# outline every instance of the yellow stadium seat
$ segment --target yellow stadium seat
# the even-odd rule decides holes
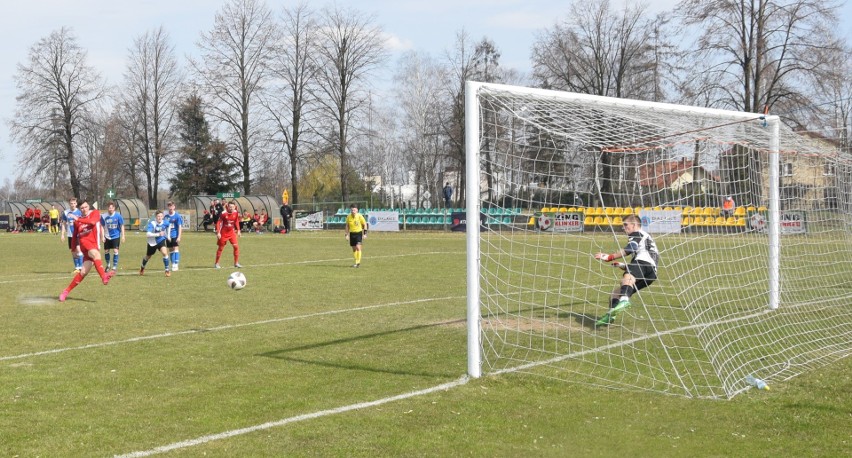
[[[735,226],[737,223],[737,218],[733,217],[728,217],[725,222],[726,225],[729,226]]]
[[[593,215],[597,215],[596,216],[605,214],[603,208],[599,207],[595,207],[593,210]]]
[[[747,206],[747,211],[750,212],[752,212],[756,210],[757,209],[753,206],[749,206],[748,208]]]
[[[703,208],[701,207],[694,207],[690,212],[690,216],[702,216],[703,214]]]
[[[663,210],[668,211],[673,211],[673,208],[668,206],[663,208],[665,209]]]
[[[548,213],[550,212],[550,208],[548,207],[544,207],[541,209],[541,213]]]
[[[681,226],[688,226],[692,224],[692,218],[688,216],[682,216]]]
[[[674,211],[682,212],[683,209],[679,206],[675,206],[677,207],[674,207]]]
[[[682,213],[684,215],[691,215],[692,209],[692,207],[688,206],[687,206],[683,208]]]
[[[607,207],[605,208],[604,209],[604,214],[608,216],[613,215],[615,209],[612,207]]]
[[[590,216],[586,216],[584,221],[584,225],[589,226],[593,226],[595,225],[594,221],[594,217]]]
[[[702,216],[695,216],[693,217],[692,218],[692,225],[700,226],[704,225],[704,220]]]
[[[759,212],[765,212],[767,211],[767,207],[763,206],[759,206],[757,210]]]
[[[623,216],[627,216],[633,214],[633,209],[630,207],[624,207],[622,213]]]
[[[620,216],[616,216],[612,218],[612,225],[617,226],[621,226],[623,223],[623,221],[621,217]]]
[[[593,213],[593,208],[589,207],[585,207],[584,209],[583,207],[583,213],[586,215],[592,215]]]
[[[569,207],[568,210],[568,212],[575,212],[578,210],[574,207]]]
[[[642,209],[641,207],[634,207],[634,209],[633,213],[638,216],[640,213]]]
[[[726,223],[726,218],[721,216],[717,216],[719,217],[715,217],[715,221],[714,225],[717,226],[724,226]]]
[[[707,216],[713,216],[713,208],[711,207],[705,207],[703,210],[702,215],[706,217]]]
[[[560,207],[559,210],[560,213],[564,213],[568,211],[569,210],[565,207]]]
[[[594,225],[602,225],[607,224],[602,216],[595,216],[594,219]]]
[[[746,214],[746,209],[743,207],[737,207],[734,212],[734,215],[737,216],[745,216]]]
[[[655,206],[654,208],[653,206],[653,210],[657,211],[661,211],[662,209],[663,208],[659,206]]]
[[[746,224],[745,218],[743,217],[739,217],[736,222],[736,226],[740,227],[744,227]]]
[[[536,222],[536,221],[535,217],[530,217],[527,224],[531,226],[534,226]]]

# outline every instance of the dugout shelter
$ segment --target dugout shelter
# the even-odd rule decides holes
[[[237,210],[241,213],[246,210],[253,214],[265,209],[270,218],[271,223],[279,214],[279,205],[274,197],[267,195],[248,195],[239,197],[218,198],[225,204],[232,200],[236,202],[237,206]],[[197,195],[191,197],[189,201],[190,208],[194,210],[196,215],[198,215],[197,221],[201,222],[201,217],[206,209],[207,211],[213,201],[218,197],[214,195]],[[197,223],[194,230],[199,230]]]

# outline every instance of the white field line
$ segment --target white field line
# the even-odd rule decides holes
[[[118,345],[199,333],[222,331],[246,327],[306,319],[315,317],[341,314],[383,308],[422,303],[460,299],[466,296],[447,296],[435,298],[421,299],[364,306],[346,309],[340,309],[288,317],[275,318],[245,323],[231,324],[201,329],[194,329],[128,338],[129,339],[95,343],[72,347],[67,347],[9,356],[0,356],[0,361],[14,360],[80,350],[99,348]]]
[[[131,458],[144,457],[208,443],[214,441],[230,438],[236,436],[286,425],[292,423],[358,410],[369,408],[396,401],[440,391],[444,391],[467,383],[469,377],[463,376],[457,380],[428,388],[370,401],[324,410],[299,415],[271,422],[199,437],[194,439],[177,442],[143,451],[138,451],[115,456],[119,458]]]

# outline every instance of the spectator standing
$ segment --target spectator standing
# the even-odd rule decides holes
[[[442,194],[445,202],[445,206],[446,208],[450,208],[451,207],[451,203],[453,192],[453,188],[451,187],[449,182],[446,182],[444,187],[442,191]]]
[[[722,207],[720,215],[725,218],[734,216],[735,203],[732,196],[727,196],[723,202]]]
[[[291,219],[293,214],[293,210],[291,206],[290,206],[288,202],[284,202],[280,208],[280,214],[282,218],[282,222],[285,234],[289,234],[290,232]]]

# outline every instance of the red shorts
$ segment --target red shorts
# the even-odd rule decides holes
[[[83,261],[94,261],[94,259],[90,257],[89,252],[89,251],[93,249],[95,250],[99,250],[99,246],[90,247],[83,244],[81,244],[80,247],[83,254]]]
[[[225,246],[229,240],[232,245],[236,245],[237,243],[237,237],[236,232],[232,232],[231,234],[222,234],[220,238],[217,241],[218,245],[221,246]]]

